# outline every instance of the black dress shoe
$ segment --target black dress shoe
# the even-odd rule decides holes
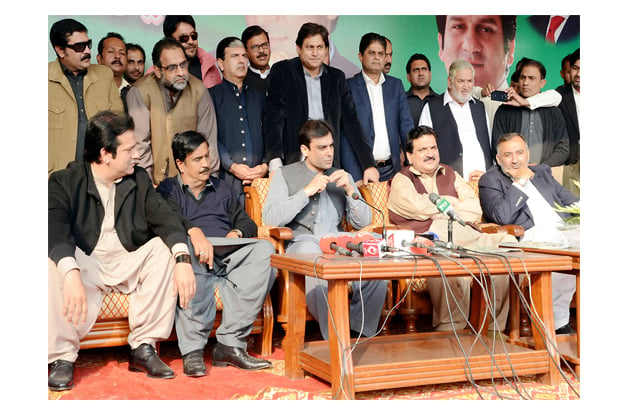
[[[565,325],[555,330],[555,334],[557,335],[564,334],[573,334],[577,332],[568,324]]]
[[[129,370],[135,372],[143,372],[147,373],[147,376],[152,378],[167,379],[175,377],[173,370],[166,365],[158,356],[153,346],[144,343],[135,349],[130,351]]]
[[[229,365],[246,370],[257,370],[271,367],[271,362],[267,360],[253,357],[249,355],[246,351],[241,348],[226,346],[217,342],[212,351],[212,364],[216,367],[225,367]]]
[[[51,391],[60,391],[72,389],[74,387],[73,380],[73,376],[74,362],[71,362],[63,360],[57,360],[49,365],[50,369],[48,380],[48,386]]]
[[[206,375],[206,367],[204,361],[204,349],[198,349],[188,353],[183,356],[183,371],[186,376],[195,377],[200,377]]]

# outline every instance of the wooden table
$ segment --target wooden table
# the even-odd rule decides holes
[[[518,243],[520,244],[506,244],[506,246],[519,248],[526,252],[540,253],[554,255],[563,255],[571,258],[572,262],[572,269],[559,272],[575,275],[576,281],[576,292],[575,296],[576,308],[576,334],[561,335],[557,335],[558,349],[564,359],[571,363],[578,376],[580,371],[580,311],[580,298],[581,294],[580,287],[580,252],[579,248],[569,248],[553,247],[546,244]],[[511,291],[511,305],[510,314],[511,340],[517,344],[533,346],[533,339],[525,339],[519,337],[519,313],[520,307],[518,295],[516,291]]]
[[[348,292],[349,280],[392,279],[419,277],[440,277],[440,271],[432,261],[425,259],[418,260],[399,258],[386,259],[356,258],[332,255],[304,254],[284,254],[271,256],[271,266],[288,271],[288,295],[287,328],[284,343],[286,377],[301,379],[306,371],[332,383],[333,397],[340,399],[355,399],[355,392],[362,391],[459,381],[485,379],[504,376],[536,374],[541,382],[555,384],[559,379],[559,360],[549,358],[557,352],[549,342],[545,343],[539,335],[535,336],[535,349],[489,340],[482,336],[476,336],[469,330],[460,331],[457,338],[452,332],[438,333],[419,333],[372,338],[350,350],[356,340],[350,338]],[[547,333],[555,338],[551,297],[551,272],[572,270],[571,257],[519,252],[507,254],[509,264],[495,257],[480,257],[492,275],[527,272],[531,274],[532,294],[537,312],[545,323]],[[304,342],[306,309],[305,296],[305,275],[328,280],[328,304],[334,326],[329,328],[329,341]],[[451,260],[435,256],[447,277],[462,277],[473,273],[479,276],[480,268],[473,259]],[[470,320],[473,327],[479,327],[478,322],[486,315],[479,284],[473,284],[472,303]],[[485,334],[488,327],[484,325],[480,334]]]

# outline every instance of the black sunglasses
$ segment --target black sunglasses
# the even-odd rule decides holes
[[[82,53],[87,47],[90,49],[92,48],[92,41],[90,38],[90,40],[83,42],[79,42],[72,44],[68,44],[65,46],[74,50],[74,51],[78,53]]]
[[[178,41],[181,43],[186,43],[189,41],[189,37],[190,38],[194,41],[198,39],[198,33],[194,31],[187,35],[182,35],[178,37]]]

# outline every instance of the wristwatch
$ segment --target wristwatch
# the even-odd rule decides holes
[[[525,187],[526,183],[527,185],[528,180],[524,177],[521,177],[517,179],[518,183],[522,186]]]
[[[237,229],[233,229],[232,232],[235,232],[237,234],[239,238],[243,238],[243,234],[241,230]]]
[[[179,254],[175,259],[175,263],[186,263],[191,264],[191,256],[188,254]]]

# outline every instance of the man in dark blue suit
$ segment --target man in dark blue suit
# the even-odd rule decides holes
[[[314,23],[305,23],[299,30],[296,42],[299,57],[278,62],[272,66],[267,85],[267,102],[263,125],[266,153],[271,173],[283,164],[290,164],[301,160],[302,156],[297,138],[300,127],[309,119],[323,119],[332,127],[335,151],[333,166],[340,169],[340,134],[344,132],[354,151],[365,177],[372,181],[378,181],[379,174],[375,166],[375,162],[365,144],[363,132],[358,119],[350,91],[343,72],[323,63],[327,57],[329,45],[328,30],[324,27]]]
[[[362,71],[347,80],[361,125],[364,132],[367,149],[373,155],[379,174],[379,180],[384,181],[391,179],[395,173],[401,169],[403,160],[405,156],[405,144],[408,133],[415,127],[401,80],[383,73],[386,51],[386,38],[376,33],[367,33],[361,37],[359,49],[359,58],[362,64]],[[354,153],[354,149],[342,134],[340,155],[343,168],[351,174],[357,184],[368,183],[363,178],[363,173]]]
[[[560,185],[552,175],[550,166],[543,164],[529,166],[529,149],[525,137],[517,133],[509,133],[501,136],[497,143],[497,165],[490,168],[479,180],[479,191],[480,201],[486,221],[502,224],[515,224],[523,226],[525,232],[522,241],[559,243],[564,245],[579,244],[579,231],[575,230],[563,232],[560,225],[561,219],[569,214],[555,212],[554,208],[556,203],[563,207],[579,202],[579,198]],[[575,279],[571,275],[552,273],[552,287],[554,322],[557,334],[565,334],[573,331],[568,324],[569,318],[569,306],[575,290]]]
[[[569,157],[564,166],[563,179],[563,185],[575,194],[579,196],[579,188],[571,180],[580,180],[580,154],[579,150],[580,142],[580,135],[578,109],[580,100],[580,48],[568,56],[569,66],[569,71],[571,82],[558,89],[563,98],[558,107],[563,115],[569,139]]]
[[[235,37],[226,37],[220,41],[216,49],[217,63],[223,75],[223,80],[220,84],[213,86],[209,90],[216,114],[220,163],[220,178],[233,188],[238,196],[239,202],[243,205],[244,201],[243,186],[250,184],[253,179],[263,177],[268,173],[267,161],[264,156],[265,152],[262,127],[262,120],[265,103],[265,96],[261,92],[247,85],[248,61],[244,44],[241,40]]]

